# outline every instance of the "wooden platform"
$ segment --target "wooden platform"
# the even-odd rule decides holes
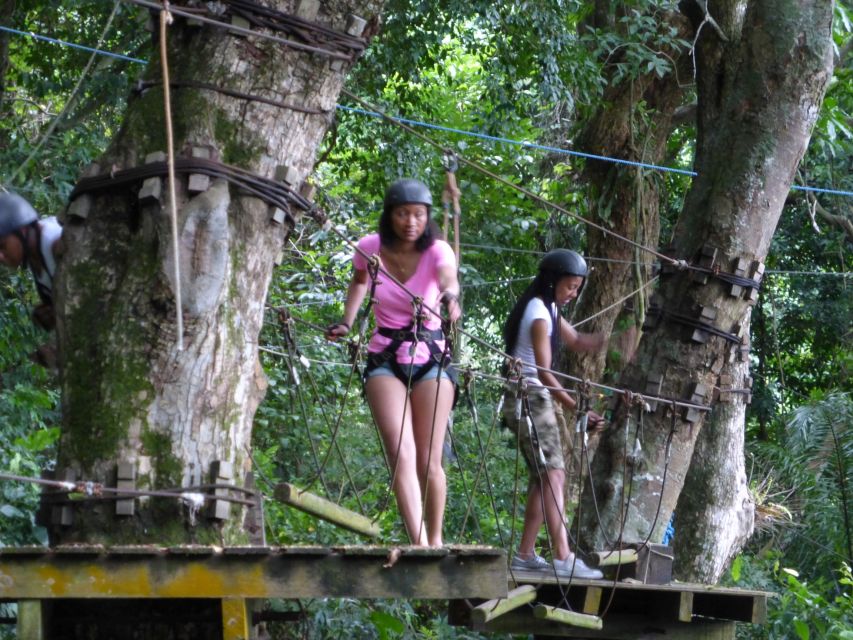
[[[484,632],[519,633],[570,638],[595,638],[613,640],[660,637],[669,640],[695,639],[710,640],[727,640],[735,638],[735,623],[763,623],[766,619],[768,592],[684,583],[672,583],[664,585],[576,579],[558,584],[556,577],[539,572],[514,570],[510,579],[509,589],[528,584],[537,588],[536,602],[556,606],[591,615],[604,615],[601,631],[570,627],[535,618],[532,604],[521,607],[484,624],[477,624],[471,620],[471,608],[480,601],[454,601],[450,607],[450,623]],[[568,606],[562,601],[564,592],[567,596]]]
[[[230,548],[184,546],[172,548],[149,546],[110,547],[73,545],[53,548],[33,547],[0,549],[0,600],[10,601],[67,598],[210,598],[218,599],[273,598],[286,599],[328,597],[427,599],[492,598],[506,595],[506,554],[502,549],[480,546],[452,546],[439,549],[412,547],[355,546],[339,547],[236,547]]]

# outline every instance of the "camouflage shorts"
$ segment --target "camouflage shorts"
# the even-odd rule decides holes
[[[565,429],[562,409],[553,402],[550,392],[546,389],[532,385],[527,390],[530,417],[532,424],[529,429],[525,413],[521,410],[521,419],[517,419],[517,389],[514,385],[507,388],[504,398],[503,416],[510,429],[514,432],[526,460],[531,481],[538,482],[539,476],[537,469],[565,469],[561,438],[561,432]]]

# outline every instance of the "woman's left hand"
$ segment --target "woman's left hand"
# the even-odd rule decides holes
[[[456,322],[462,315],[462,309],[457,296],[450,291],[443,291],[440,298],[441,303],[447,310],[448,317],[452,322]]]

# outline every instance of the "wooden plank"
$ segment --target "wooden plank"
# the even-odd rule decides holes
[[[306,491],[302,491],[290,483],[281,483],[276,486],[274,494],[276,499],[300,510],[339,526],[367,536],[376,537],[380,536],[380,529],[378,524],[365,516],[356,513],[326,499]]]
[[[17,636],[18,640],[44,640],[44,631],[42,611],[42,603],[38,600],[18,600],[17,625]]]
[[[246,598],[224,598],[221,603],[222,613],[223,640],[250,640],[250,616],[248,611]]]
[[[474,608],[471,612],[471,619],[475,622],[481,624],[487,622],[528,603],[533,602],[536,598],[536,588],[530,585],[526,585],[512,590],[508,593],[506,598],[494,599],[488,601]]]
[[[438,599],[501,598],[507,595],[506,555],[493,549],[480,555],[472,553],[457,554],[452,547],[443,551],[444,555],[432,555],[416,547],[400,547],[401,553],[392,565],[387,559],[391,549],[372,555],[327,552],[322,556],[319,548],[307,548],[304,553],[289,547],[287,553],[233,554],[218,550],[212,553],[198,553],[196,548],[170,549],[170,553],[160,555],[120,554],[105,552],[97,556],[75,553],[32,555],[0,554],[0,599],[101,598],[304,598],[327,597]]]
[[[533,612],[534,618],[552,621],[576,627],[599,630],[603,628],[603,620],[598,616],[590,615],[576,612],[548,605],[540,604],[535,607]]]
[[[572,584],[592,586],[612,586],[620,590],[668,592],[689,592],[714,595],[729,595],[737,597],[772,596],[772,592],[702,584],[677,582],[666,584],[649,584],[638,582],[614,582],[610,580],[592,580],[576,578],[571,579]],[[517,584],[557,584],[557,580],[551,572],[524,570],[514,569],[512,574]],[[567,579],[563,578],[560,582],[565,585]]]

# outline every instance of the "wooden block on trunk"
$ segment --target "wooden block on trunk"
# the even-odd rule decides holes
[[[756,304],[759,296],[759,288],[762,281],[765,269],[765,265],[760,261],[753,261],[750,270],[750,276],[754,283],[755,283],[753,287],[747,289],[744,294],[745,299],[752,305]]]
[[[713,325],[713,321],[716,319],[717,313],[713,307],[702,306],[699,312],[698,321],[709,325]],[[699,328],[695,328],[692,333],[690,338],[693,342],[700,343],[706,343],[710,336],[709,332]]]
[[[748,261],[743,258],[737,258],[734,263],[733,274],[741,277],[745,277],[747,269],[749,265]],[[730,287],[729,294],[734,297],[740,297],[743,292],[743,286],[732,284]]]
[[[157,151],[150,153],[145,156],[145,163],[149,164],[161,162],[167,162],[168,158],[166,152],[162,151]]]
[[[68,217],[83,220],[87,219],[91,210],[93,202],[92,196],[88,193],[83,193],[72,201],[69,206],[67,212]]]
[[[218,460],[211,463],[210,472],[210,480],[211,484],[230,484],[233,477],[233,463],[223,460]],[[231,504],[228,500],[212,500],[209,504],[209,517],[213,519],[224,520],[230,518]],[[228,496],[229,493],[227,488],[214,488],[211,493],[216,496]]]
[[[136,473],[135,466],[129,462],[120,462],[117,466],[117,471],[116,488],[119,490],[134,490],[136,487]],[[134,498],[125,498],[116,500],[115,507],[115,512],[117,516],[132,516],[135,512],[135,502]]]
[[[698,266],[707,269],[712,270],[716,264],[718,249],[709,245],[703,245],[700,251],[698,262]],[[710,274],[699,271],[692,271],[691,276],[692,281],[699,284],[707,284]]]
[[[297,6],[295,13],[298,17],[308,21],[315,21],[319,12],[320,4],[318,0],[301,0]]]
[[[247,30],[251,29],[251,25],[249,21],[245,18],[241,16],[237,15],[231,15],[231,25],[238,28]],[[231,33],[238,36],[244,36],[246,35],[236,32],[232,31]]]
[[[190,174],[188,181],[188,192],[194,194],[200,193],[206,191],[210,185],[210,176],[203,174]]]
[[[161,178],[156,177],[152,177],[145,180],[138,194],[138,198],[141,205],[149,205],[159,203],[162,193],[162,182]]]
[[[659,373],[649,373],[647,376],[645,389],[644,391],[646,395],[659,397],[662,389],[663,375]],[[647,398],[647,402],[651,413],[657,410],[658,402]]]
[[[367,21],[363,18],[354,14],[350,14],[347,21],[345,32],[349,35],[356,37],[360,37],[364,31]]]

